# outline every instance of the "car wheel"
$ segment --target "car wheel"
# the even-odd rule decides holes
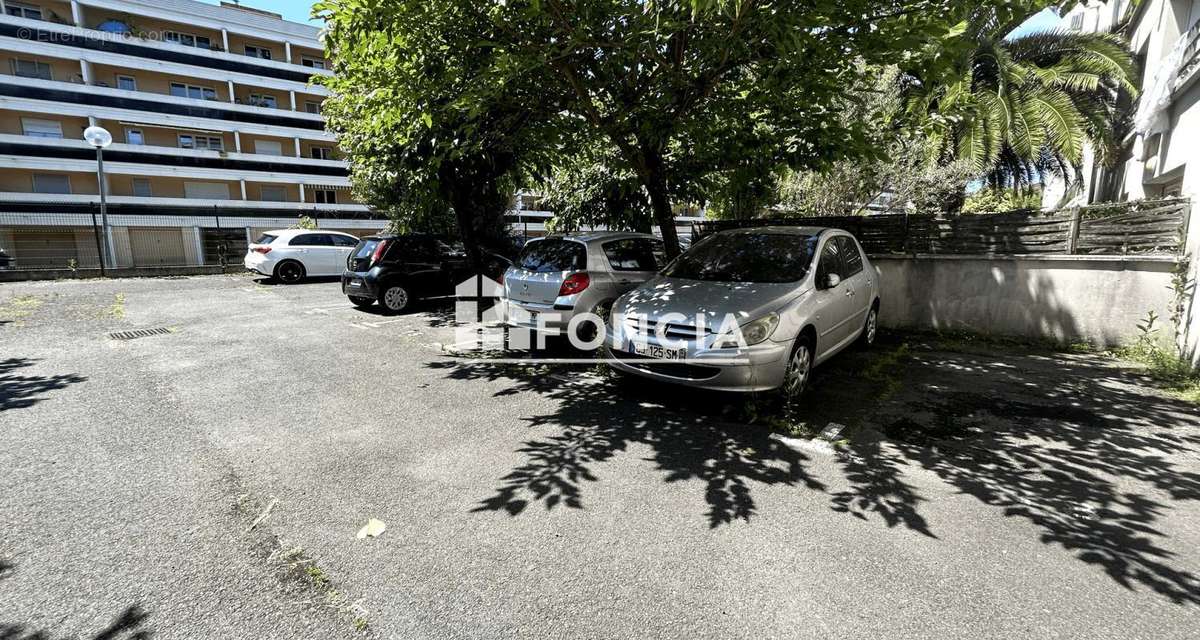
[[[603,323],[599,326],[592,322],[584,322],[576,325],[576,339],[582,343],[589,343],[594,340],[603,328]],[[613,301],[610,300],[599,303],[593,308],[591,312],[600,318],[602,323],[607,322]]]
[[[400,313],[409,307],[410,303],[410,296],[408,291],[403,287],[399,285],[388,285],[380,295],[379,301],[388,313]]]
[[[348,296],[349,299],[353,305],[359,308],[366,308],[371,306],[375,303],[374,299],[368,297]]]
[[[800,397],[808,386],[812,371],[813,361],[813,350],[810,338],[803,335],[798,337],[788,362],[781,391],[785,401],[789,401]]]
[[[873,305],[868,314],[858,341],[861,347],[869,347],[873,345],[876,339],[877,334],[878,314],[878,305]]]
[[[305,275],[305,270],[302,264],[293,260],[288,260],[280,263],[275,269],[274,274],[276,279],[285,284],[293,284],[302,280]]]

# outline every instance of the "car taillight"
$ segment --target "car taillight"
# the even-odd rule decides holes
[[[586,289],[590,284],[590,278],[589,274],[585,272],[573,274],[564,280],[557,295],[562,296],[568,296],[576,294]]]
[[[381,260],[389,242],[386,240],[382,240],[377,245],[373,253],[372,254],[370,264],[373,265]]]
[[[267,254],[272,250],[270,246],[257,246],[252,248],[252,251],[257,252],[263,254]]]

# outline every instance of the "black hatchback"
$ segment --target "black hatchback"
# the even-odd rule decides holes
[[[362,238],[348,258],[346,268],[341,280],[343,292],[355,306],[368,307],[378,301],[388,313],[397,313],[407,310],[416,300],[453,295],[457,284],[474,275],[464,252],[430,235],[414,234],[399,235],[387,234]],[[490,256],[487,275],[494,277],[502,274],[507,265],[506,260],[498,256]]]

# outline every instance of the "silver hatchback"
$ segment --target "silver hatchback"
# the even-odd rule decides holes
[[[701,388],[734,391],[764,391],[782,388],[786,396],[798,396],[807,385],[812,368],[858,340],[870,344],[875,338],[880,297],[879,275],[853,236],[841,230],[810,227],[764,227],[716,233],[697,243],[654,278],[615,301],[605,342],[608,357],[615,368],[632,374]]]
[[[652,235],[627,232],[595,232],[582,234],[546,237],[528,241],[515,264],[505,272],[503,284],[505,311],[508,324],[554,334],[564,334],[571,325],[572,318],[588,312],[607,318],[608,309],[616,298],[654,276],[664,262],[663,243]],[[577,321],[574,328],[585,334],[595,334],[599,329],[594,323]],[[592,335],[581,335],[586,340]]]

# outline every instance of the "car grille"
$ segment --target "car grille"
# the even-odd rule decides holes
[[[695,325],[688,323],[673,323],[666,323],[663,332],[664,337],[692,341],[696,341],[711,332],[707,327],[702,331]],[[660,326],[660,322],[643,317],[630,316],[625,319],[625,327],[627,332],[645,336],[656,336]]]
[[[623,361],[635,368],[645,371],[671,377],[690,380],[703,380],[712,378],[720,373],[720,369],[716,367],[677,362],[665,361],[650,357],[613,349],[611,352],[614,357]]]

